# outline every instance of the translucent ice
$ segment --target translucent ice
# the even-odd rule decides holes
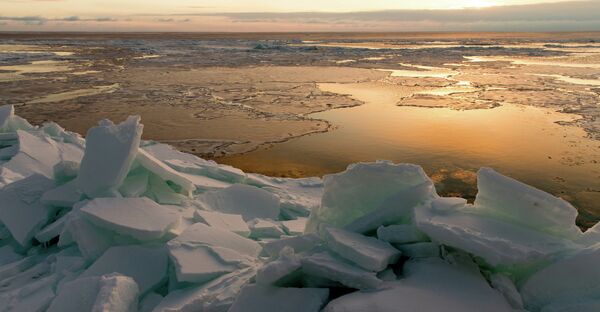
[[[213,210],[224,213],[237,214],[241,215],[246,222],[255,218],[277,219],[280,211],[279,202],[278,198],[266,191],[256,187],[242,184],[237,184],[225,189],[208,192],[202,196],[202,201]]]
[[[84,156],[81,163],[78,181],[82,191],[88,196],[92,198],[97,197],[113,197],[118,196],[118,189],[123,182],[137,154],[140,142],[143,127],[140,123],[140,118],[136,116],[131,116],[123,123],[116,125],[108,120],[101,121],[99,125],[89,130],[86,137],[86,147]]]
[[[301,259],[303,273],[335,281],[336,281],[350,288],[363,289],[373,289],[379,287],[382,283],[373,272],[365,270],[357,266],[351,264],[327,252],[322,252]]]
[[[282,288],[254,285],[245,286],[229,310],[229,312],[251,312],[274,311],[301,312],[318,312],[324,304],[328,297],[329,293],[329,289],[305,288]]]

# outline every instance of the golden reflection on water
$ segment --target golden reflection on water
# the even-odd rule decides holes
[[[496,108],[460,111],[442,108],[402,107],[394,105],[402,98],[424,89],[420,87],[405,87],[373,82],[352,84],[321,84],[320,88],[325,91],[347,94],[366,103],[361,106],[318,113],[310,116],[329,121],[336,129],[327,133],[307,136],[246,154],[220,158],[219,162],[230,164],[246,171],[285,176],[316,176],[341,171],[350,163],[382,159],[421,164],[437,183],[441,193],[471,197],[476,193],[474,173],[482,166],[489,166],[505,174],[565,198],[577,204],[579,193],[591,189],[600,189],[600,165],[596,160],[600,159],[600,143],[585,137],[585,132],[578,127],[559,125],[559,121],[566,122],[575,120],[579,116],[554,112],[550,109],[506,104]],[[600,204],[585,202],[586,211],[600,212]]]

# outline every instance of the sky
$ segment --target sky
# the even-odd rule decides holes
[[[585,1],[551,0],[431,0],[427,1],[401,0],[168,0],[0,0],[0,31],[134,31],[229,32],[295,31],[522,31],[600,31],[600,0]]]

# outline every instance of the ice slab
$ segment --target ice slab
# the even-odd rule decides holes
[[[195,213],[195,218],[208,225],[214,227],[225,229],[245,237],[248,237],[250,234],[250,230],[248,226],[241,216],[236,214],[227,214],[216,212],[207,211],[203,211],[197,210]]]
[[[77,185],[76,181],[71,181],[45,192],[41,198],[41,202],[45,205],[57,207],[72,207],[76,203],[80,201],[82,197],[82,194],[79,189]]]
[[[131,173],[127,176],[122,184],[119,189],[120,194],[124,197],[132,198],[137,197],[141,197],[147,190],[148,185],[149,181],[149,172],[145,170],[135,170],[134,169],[135,173]]]
[[[86,270],[82,273],[80,277],[101,276],[115,272],[133,278],[139,287],[140,294],[144,294],[158,286],[166,279],[168,260],[166,249],[162,247],[148,247],[133,245],[123,246],[111,247]]]
[[[373,163],[361,163],[350,165],[346,171],[338,174],[328,175],[324,177],[324,193],[322,199],[321,206],[314,210],[311,215],[306,229],[311,232],[317,231],[320,223],[324,223],[340,227],[345,226],[371,212],[386,208],[394,209],[399,206],[413,206],[433,195],[435,190],[431,189],[427,195],[402,192],[425,183],[433,185],[431,181],[419,166],[404,164],[396,165],[390,162],[381,162]]]
[[[58,277],[55,275],[51,275],[46,277],[40,278],[35,281],[17,289],[1,293],[0,294],[0,305],[5,312],[20,312],[25,311],[38,312],[42,312],[46,310],[55,296],[54,288],[57,282]]]
[[[260,246],[256,242],[224,229],[211,227],[202,223],[196,223],[188,228],[179,236],[168,243],[169,253],[174,265],[177,277],[177,281],[182,282],[204,283],[221,275],[252,265],[260,250]]]
[[[128,312],[137,310],[138,295],[139,291],[138,286],[132,278],[116,274],[93,277],[84,277],[66,283],[62,285],[56,297],[52,302],[47,312],[84,311],[101,312],[103,311],[120,312]]]
[[[261,285],[271,285],[280,286],[279,283],[285,283],[289,279],[294,279],[301,268],[300,258],[294,254],[294,250],[290,247],[286,247],[281,251],[278,259],[269,263],[258,269],[256,276],[256,282]]]
[[[322,311],[327,312],[354,312],[371,311],[375,312],[394,311],[410,311],[433,312],[443,311],[452,312],[478,312],[482,311],[497,312],[505,312],[514,311],[499,293],[490,287],[485,279],[477,272],[448,264],[439,259],[427,259],[429,260],[410,261],[405,264],[403,278],[395,282],[388,283],[384,289],[367,292],[356,292],[331,301]]]
[[[309,219],[300,217],[294,220],[282,221],[281,223],[285,231],[290,235],[300,235],[304,233],[304,230],[306,226],[307,220]]]
[[[181,217],[176,210],[159,205],[155,202],[145,197],[143,198],[97,198],[86,203],[81,209],[82,215],[88,220],[99,227],[124,235],[130,236],[140,241],[148,241],[162,238],[170,229],[176,226],[181,221]]]
[[[278,238],[286,234],[279,223],[270,220],[258,219],[254,219],[249,221],[248,220],[248,225],[251,231],[250,237],[255,239],[270,238]]]
[[[547,235],[538,231],[474,213],[467,209],[460,210],[453,213],[438,214],[432,211],[428,205],[424,205],[415,209],[417,227],[435,242],[461,249],[482,258],[491,265],[517,265],[529,264],[536,261],[550,260],[558,253],[577,248],[573,242],[553,236]]]
[[[171,291],[152,312],[182,312],[205,311],[227,311],[241,290],[250,280],[254,276],[255,272],[253,268],[246,268],[220,277],[204,285],[192,288]]]
[[[202,223],[197,223],[187,228],[180,236],[168,242],[170,246],[183,244],[191,246],[198,245],[210,246],[226,248],[233,250],[243,255],[247,255],[253,257],[257,257],[261,250],[261,246],[256,242],[224,229],[209,226]]]
[[[475,207],[479,213],[546,233],[570,239],[575,239],[581,236],[581,231],[576,225],[577,210],[569,203],[552,195],[500,174],[489,168],[481,168],[478,173],[478,192],[475,202]]]
[[[15,252],[14,248],[9,245],[5,245],[5,246],[0,247],[0,266],[2,266],[6,264],[12,263],[22,259],[24,257],[23,256]]]
[[[75,242],[81,253],[88,262],[94,260],[100,256],[109,248],[114,244],[112,233],[96,226],[86,220],[79,214],[74,213],[66,216],[65,223],[60,234],[58,245],[60,247],[68,246],[70,243]],[[60,223],[56,226],[60,228]]]
[[[17,173],[16,173],[9,169],[4,167],[0,167],[0,189],[1,189],[7,185],[22,179],[24,178],[23,176]]]
[[[380,226],[377,230],[377,237],[381,240],[391,243],[396,243],[403,244],[421,242],[427,241],[428,237],[413,225],[391,225],[386,227]]]
[[[403,256],[415,259],[418,258],[440,257],[440,247],[438,243],[432,242],[420,242],[422,243],[402,244],[403,245],[394,244],[395,247],[401,251]]]
[[[352,262],[366,270],[377,272],[384,270],[389,264],[394,263],[400,258],[401,252],[389,244],[374,238],[336,228],[330,227],[324,230],[324,236],[329,248],[340,256]]]
[[[584,250],[574,256],[558,261],[539,271],[525,281],[520,290],[526,308],[535,311],[539,310],[545,306],[551,305],[573,303],[579,303],[594,300],[600,300],[600,270],[598,270],[598,264],[600,260],[600,249],[599,247]]]
[[[153,292],[146,294],[140,301],[139,306],[139,312],[151,312],[155,307],[159,305],[163,298],[160,294]]]
[[[10,120],[10,118],[14,116],[14,109],[13,105],[2,105],[4,106],[0,106],[0,132],[9,130],[8,129],[8,124]]]
[[[338,258],[328,252],[321,252],[301,259],[303,273],[339,282],[339,283],[351,288],[364,289],[374,289],[380,286],[382,281],[378,279],[374,273],[363,269],[359,267],[346,262],[340,258]]]
[[[78,178],[78,182],[84,194],[92,198],[99,197],[113,197],[118,196],[118,189],[123,182],[138,152],[143,127],[140,123],[140,116],[132,116],[118,126],[108,120],[101,121],[98,126],[91,128],[88,132],[86,138],[86,147],[84,156],[80,166],[80,170]]]
[[[10,232],[15,241],[24,247],[28,247],[36,232],[40,230],[48,221],[51,211],[39,201],[43,193],[54,187],[54,182],[43,175],[37,174],[11,184],[0,190],[0,220]]]
[[[154,174],[161,178],[161,180],[173,183],[179,187],[182,194],[189,195],[196,189],[193,182],[185,176],[176,171],[144,150],[143,149],[139,149],[136,157],[136,161],[143,167]]]
[[[502,293],[509,304],[515,309],[524,310],[524,304],[521,296],[516,287],[514,283],[508,276],[498,273],[490,275],[490,283],[492,287]]]
[[[318,312],[324,304],[329,295],[329,289],[307,288],[283,288],[255,285],[249,285],[244,287],[229,310],[229,312],[251,312],[274,311],[301,312]]]
[[[17,130],[18,144],[18,151],[16,155],[10,159],[7,163],[3,164],[4,167],[24,177],[36,174],[41,174],[49,178],[53,178],[53,167],[61,161],[61,151],[58,146],[58,143],[43,135],[29,133],[25,131]],[[78,148],[74,147],[72,153],[75,153]]]
[[[264,244],[263,248],[267,254],[273,257],[279,255],[281,251],[286,247],[290,247],[297,253],[308,251],[314,248],[322,242],[320,237],[315,234],[306,234],[298,236],[284,238],[277,240],[271,241],[265,244]]]
[[[212,210],[224,213],[237,214],[241,215],[246,222],[256,218],[273,219],[277,219],[280,211],[279,202],[278,198],[272,194],[259,188],[252,186],[240,184],[236,184],[225,189],[207,192],[201,196],[201,200]]]

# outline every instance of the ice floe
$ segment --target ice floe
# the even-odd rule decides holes
[[[419,166],[386,162],[351,164],[345,172],[320,178],[284,179],[251,174],[177,151],[168,145],[140,140],[143,128],[138,117],[132,117],[120,124],[104,121],[89,131],[86,139],[51,123],[36,127],[15,115],[13,106],[0,106],[0,306],[2,311],[286,311],[528,311],[533,312],[598,311],[600,304],[600,224],[583,233],[575,224],[576,209],[563,200],[485,168],[478,171],[478,194],[473,205],[461,198],[439,197],[431,180]]]

